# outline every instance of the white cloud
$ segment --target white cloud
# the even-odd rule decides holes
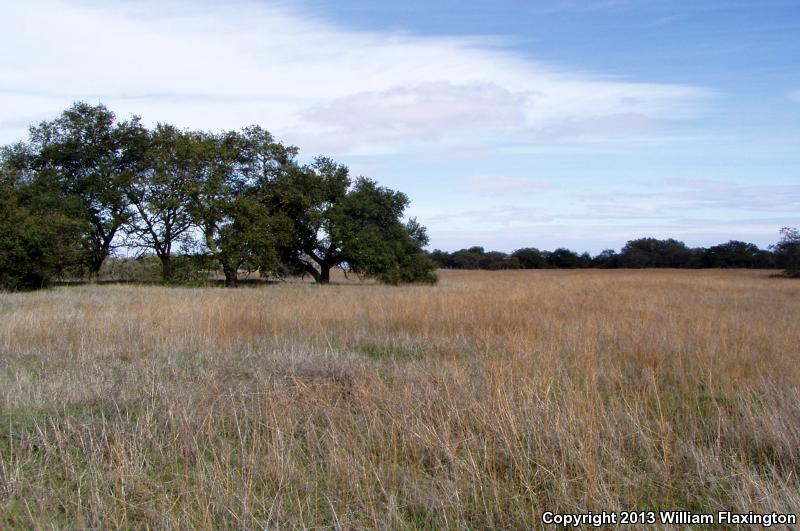
[[[75,100],[102,101],[122,114],[140,113],[146,122],[167,121],[196,129],[235,128],[257,122],[308,152],[393,152],[437,146],[506,146],[510,144],[637,133],[659,121],[692,118],[708,91],[690,86],[638,83],[564,70],[554,65],[542,64],[503,49],[490,39],[445,37],[433,38],[401,34],[347,31],[280,4],[244,0],[230,3],[154,2],[113,4],[70,0],[40,0],[5,4],[0,29],[0,44],[5,51],[0,60],[0,143],[16,140],[25,133],[20,124],[52,116]]]
[[[425,142],[438,139],[443,132],[474,128],[507,128],[520,127],[525,125],[524,98],[492,83],[474,83],[455,85],[447,81],[421,83],[415,86],[400,86],[381,91],[359,93],[330,101],[313,107],[302,113],[304,122],[326,128],[327,134],[334,138],[344,134],[347,143],[358,145],[414,141]]]
[[[787,94],[788,98],[795,101],[800,102],[800,90],[796,90]]]

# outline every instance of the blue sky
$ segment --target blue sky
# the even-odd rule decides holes
[[[238,128],[255,122],[301,148],[302,155],[327,154],[412,197],[411,213],[430,229],[431,246],[451,250],[475,244],[504,251],[528,245],[548,249],[563,245],[595,253],[639,236],[675,237],[695,246],[741,238],[765,246],[775,241],[779,227],[800,223],[800,1],[653,1],[619,0],[526,2],[501,0],[384,2],[363,0],[274,2],[265,0],[100,2],[93,0],[40,0],[21,3],[1,0],[0,43],[7,52],[0,56],[0,143],[22,138],[27,124],[53,116],[74,100],[102,101],[123,116],[136,112],[149,124],[160,120],[201,129]]]

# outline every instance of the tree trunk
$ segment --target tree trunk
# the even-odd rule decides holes
[[[98,250],[94,253],[90,260],[89,268],[90,268],[89,274],[90,278],[95,281],[99,278],[99,274],[103,264],[109,254],[109,250],[105,245]]]
[[[93,213],[90,220],[94,227],[94,233],[92,237],[91,255],[89,259],[90,276],[97,278],[103,263],[110,253],[111,244],[118,229],[118,225],[109,227],[106,231],[102,221]]]
[[[88,262],[88,282],[94,284],[99,280],[99,274],[103,261],[99,260],[97,256],[92,256]]]
[[[233,267],[223,267],[223,271],[225,276],[225,288],[234,288],[238,287],[238,270]]]
[[[162,269],[162,280],[167,283],[169,283],[172,281],[173,273],[171,261],[169,255],[165,255],[159,257],[161,261]]]
[[[318,281],[321,284],[330,284],[330,277],[331,267],[327,265],[322,265]]]

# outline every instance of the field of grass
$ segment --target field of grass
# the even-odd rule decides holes
[[[33,293],[0,294],[0,528],[94,527],[99,528],[538,528],[542,511],[665,509],[800,512],[800,282],[776,278],[763,271],[564,271],[442,272],[437,287],[285,284],[235,290],[118,286],[65,287]]]

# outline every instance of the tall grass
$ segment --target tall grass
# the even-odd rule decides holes
[[[518,271],[514,272],[443,272],[438,287],[277,285],[237,290],[110,286],[71,287],[26,294],[0,294],[0,528],[94,527],[99,528],[536,528],[543,511],[663,509],[800,512],[800,283],[755,271]]]

